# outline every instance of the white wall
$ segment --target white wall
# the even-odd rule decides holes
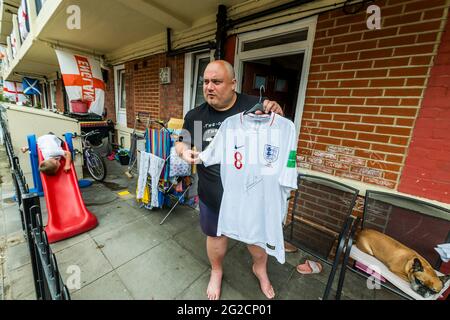
[[[37,137],[52,132],[59,137],[64,140],[63,134],[70,132],[80,134],[80,127],[78,121],[49,111],[20,106],[16,106],[11,104],[3,104],[7,108],[7,120],[15,155],[19,157],[20,164],[30,188],[34,187],[33,182],[30,162],[28,153],[24,154],[19,150],[23,146],[28,146],[27,136],[34,133]],[[79,179],[83,178],[82,169],[82,156],[76,155],[74,161],[75,168]],[[73,144],[75,149],[81,150],[81,143],[80,139],[74,139]]]

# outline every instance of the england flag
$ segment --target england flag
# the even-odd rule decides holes
[[[100,62],[91,56],[75,54],[55,49],[60,67],[64,84],[70,101],[75,100],[80,100],[86,102],[90,113],[94,113],[99,115],[103,115],[105,95],[105,85],[102,79],[102,75],[101,71]]]
[[[23,94],[23,90],[22,83],[18,82],[8,81],[4,81],[3,86],[3,96],[9,99],[13,104],[14,102],[18,105],[23,105],[28,101],[26,96]]]
[[[29,32],[29,25],[28,12],[26,2],[25,0],[22,0],[21,4],[18,10],[18,20],[20,35],[22,43],[26,38]]]

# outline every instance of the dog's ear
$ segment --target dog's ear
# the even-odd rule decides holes
[[[437,277],[442,281],[442,283],[444,286],[445,284],[449,279],[450,281],[450,273],[449,275],[445,275]]]
[[[423,272],[424,270],[422,265],[419,259],[418,258],[414,258],[413,264],[412,268],[413,272]]]

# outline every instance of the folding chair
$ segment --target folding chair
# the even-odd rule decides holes
[[[341,183],[328,179],[316,176],[300,174],[298,177],[298,189],[295,194],[291,220],[285,227],[285,240],[322,261],[332,267],[323,296],[324,300],[328,298],[331,288],[344,247],[345,241],[351,226],[353,220],[350,216],[352,212],[359,190]]]
[[[368,190],[366,194],[362,222],[362,229],[374,229],[395,239],[418,253],[424,258],[438,271],[441,266],[441,260],[439,254],[433,249],[439,244],[450,242],[450,210],[415,199],[390,193]],[[412,290],[410,283],[392,273],[387,267],[374,257],[366,254],[353,245],[356,232],[359,228],[361,221],[358,217],[353,225],[349,236],[338,285],[337,298],[340,298],[344,282],[346,270],[348,269],[372,281],[377,281],[379,286],[383,287],[405,299],[425,299],[420,295]],[[436,294],[427,299],[437,299],[440,294]],[[449,280],[441,293],[450,285]],[[351,257],[352,262],[348,264]]]

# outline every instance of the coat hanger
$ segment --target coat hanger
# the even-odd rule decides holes
[[[262,92],[265,92],[265,88],[264,85],[261,85],[260,88],[260,93],[259,102],[255,104],[252,108],[244,112],[244,115],[251,113],[255,113],[256,111],[260,111],[264,113],[264,107],[262,101]]]

